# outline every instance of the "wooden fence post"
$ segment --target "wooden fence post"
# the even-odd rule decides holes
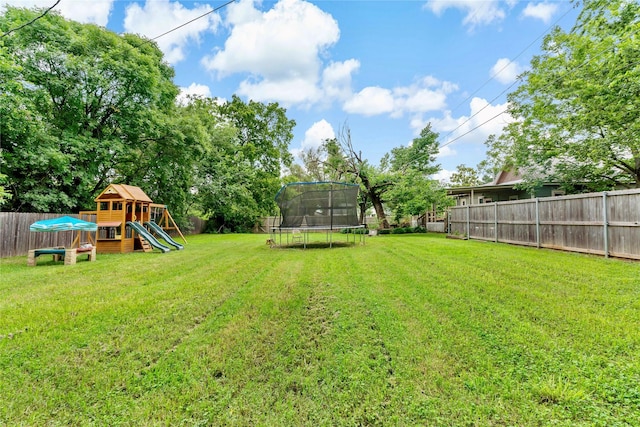
[[[472,238],[470,236],[470,205],[467,205],[467,212],[466,219],[467,221],[466,226],[467,230],[466,237],[468,239]]]
[[[539,198],[535,198],[535,206],[536,226],[536,245],[539,250],[541,246],[540,237],[540,225],[539,204]]]
[[[609,253],[608,230],[608,215],[607,198],[607,194],[606,190],[603,194],[603,226],[604,248],[604,254],[605,258],[609,258]]]
[[[498,240],[498,206],[497,202],[494,202],[494,232],[495,236],[494,240],[497,244]]]

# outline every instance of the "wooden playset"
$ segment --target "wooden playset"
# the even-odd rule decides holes
[[[155,248],[167,253],[171,248],[157,240],[154,236],[143,224],[151,228],[169,244],[177,249],[182,249],[182,245],[175,242],[165,231],[174,230],[186,241],[170,214],[165,205],[153,204],[151,199],[140,187],[122,184],[110,184],[95,200],[97,204],[97,210],[80,212],[81,217],[95,215],[98,230],[96,244],[98,253],[128,253],[136,250],[151,251]]]

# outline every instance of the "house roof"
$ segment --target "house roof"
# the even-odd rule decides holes
[[[107,199],[113,199],[115,195],[120,197],[119,198],[129,201],[138,201],[147,202],[151,203],[152,201],[141,188],[134,186],[123,184],[110,184],[95,200],[96,202],[100,200]]]
[[[486,185],[513,185],[522,182],[522,178],[517,172],[507,171],[503,170],[496,175],[492,183]]]

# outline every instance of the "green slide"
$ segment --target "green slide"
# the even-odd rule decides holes
[[[178,250],[184,249],[184,246],[178,243],[172,239],[170,235],[165,232],[159,225],[152,221],[148,222],[145,222],[145,225],[150,228],[153,232],[161,238],[167,243],[173,246]]]
[[[147,229],[137,222],[133,222],[129,221],[130,222],[125,223],[132,228],[141,236],[148,241],[150,245],[158,249],[164,253],[169,252],[170,248],[160,243]]]

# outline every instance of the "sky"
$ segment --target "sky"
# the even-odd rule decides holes
[[[140,0],[61,0],[55,9],[68,19],[99,25],[117,33],[134,33],[154,39],[175,71],[175,82],[183,93],[228,99],[235,93],[246,101],[277,102],[296,123],[290,149],[295,157],[301,150],[318,147],[326,138],[342,137],[348,128],[354,148],[374,165],[393,148],[410,144],[429,123],[439,135],[440,151],[437,160],[443,170],[433,177],[446,182],[458,165],[475,166],[486,157],[485,141],[490,134],[499,135],[504,125],[513,119],[507,113],[507,95],[520,84],[519,75],[528,69],[531,59],[539,53],[543,38],[556,25],[568,30],[574,25],[579,10],[571,0],[387,0],[288,0],[270,1],[238,0],[234,1]],[[51,7],[57,0],[0,0],[19,7]]]

